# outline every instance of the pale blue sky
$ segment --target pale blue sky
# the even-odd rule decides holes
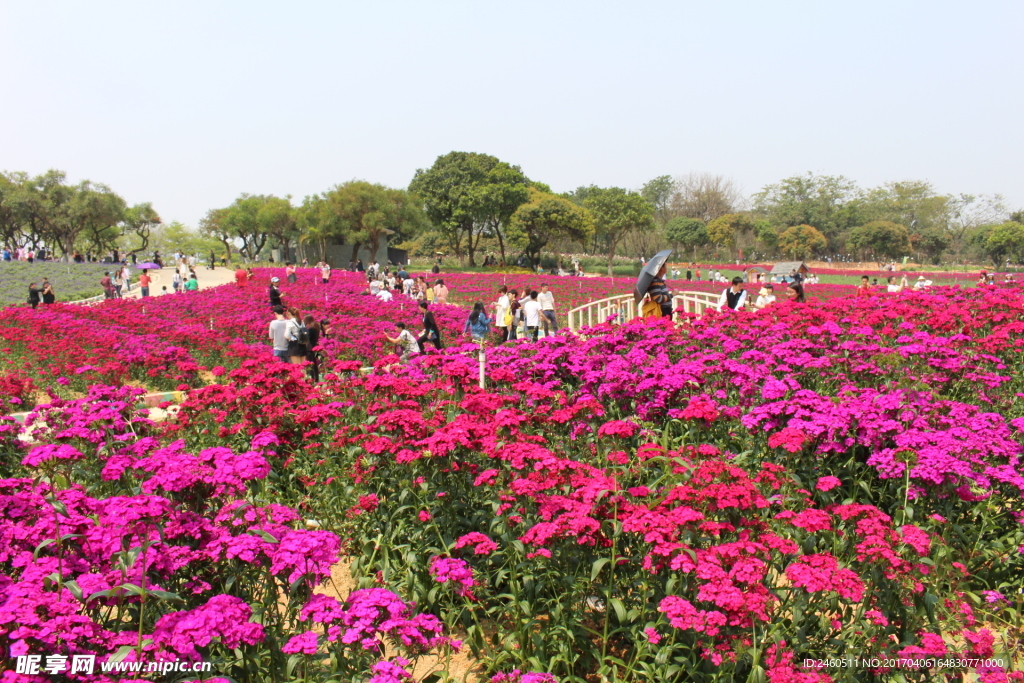
[[[195,225],[208,208],[227,205],[241,192],[293,195],[293,202],[354,177],[405,188],[416,169],[452,150],[484,152],[521,166],[527,175],[562,191],[589,184],[637,187],[656,175],[707,171],[732,177],[747,194],[789,175],[810,171],[848,176],[865,187],[900,179],[930,179],[940,192],[1003,193],[1013,209],[1024,205],[1024,87],[1024,2],[773,1],[745,2],[312,2],[204,1],[52,2],[0,0],[0,169],[38,173],[52,167],[111,186],[131,203],[151,200],[164,219]]]

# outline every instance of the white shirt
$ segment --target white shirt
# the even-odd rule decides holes
[[[507,294],[503,294],[496,302],[495,315],[495,325],[501,327],[505,327],[505,317],[510,307],[510,301]]]
[[[538,327],[540,322],[540,317],[541,305],[538,301],[531,298],[523,304],[523,309],[525,316],[527,327]]]
[[[772,294],[768,295],[759,295],[755,303],[755,308],[761,309],[775,302],[777,298]]]
[[[722,292],[718,303],[717,310],[721,311],[728,308],[728,299],[727,295],[730,290],[731,292],[731,286]],[[742,309],[746,301],[746,290],[743,290],[740,295],[736,305],[736,310]]]
[[[382,289],[374,295],[380,300],[387,302],[392,301],[393,297],[392,293],[386,289]]]
[[[538,295],[537,301],[541,304],[541,310],[554,310],[554,302],[553,293],[549,291],[545,292],[541,291]]]
[[[897,293],[897,292],[901,291],[901,285],[890,284],[888,285],[887,286],[887,292],[890,293]]]
[[[418,343],[416,337],[407,329],[403,329],[397,338],[399,343],[404,349],[404,353],[411,354],[415,354],[419,352]]]

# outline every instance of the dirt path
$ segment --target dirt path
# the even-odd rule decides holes
[[[228,267],[217,267],[212,271],[203,266],[195,270],[200,290],[206,289],[234,282],[235,269]],[[157,296],[174,293],[172,283],[175,270],[169,266],[159,270],[152,270],[148,272],[152,280],[150,286],[150,296]],[[133,279],[131,285],[131,291],[123,294],[122,298],[138,298],[142,295],[138,282],[138,277],[141,273],[133,270]],[[162,291],[166,286],[166,292]]]

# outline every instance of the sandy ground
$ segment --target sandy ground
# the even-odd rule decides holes
[[[198,266],[195,270],[200,290],[234,282],[235,268],[218,266],[213,270],[208,270],[206,266]],[[174,268],[166,267],[160,270],[152,270],[148,273],[152,279],[150,286],[150,296],[158,296],[175,293],[172,286]],[[141,296],[141,291],[137,281],[141,271],[133,270],[132,274],[131,291],[123,294],[123,298],[137,298]],[[166,286],[166,293],[162,290]]]
[[[448,658],[430,655],[418,658],[413,672],[414,680],[421,680],[430,673],[446,671],[458,683],[475,683],[484,680],[477,665],[471,656],[468,647],[463,647],[461,652],[452,655]],[[314,593],[329,595],[343,601],[347,598],[348,594],[357,587],[349,569],[349,560],[342,559],[332,567],[330,581],[314,590]],[[399,653],[396,652],[386,652],[388,657]]]

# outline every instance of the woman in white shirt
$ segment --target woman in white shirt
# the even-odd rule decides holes
[[[506,317],[509,313],[510,303],[507,287],[503,285],[499,290],[500,297],[495,304],[495,326],[501,333],[501,342],[507,341],[509,337],[509,325],[506,324]]]

